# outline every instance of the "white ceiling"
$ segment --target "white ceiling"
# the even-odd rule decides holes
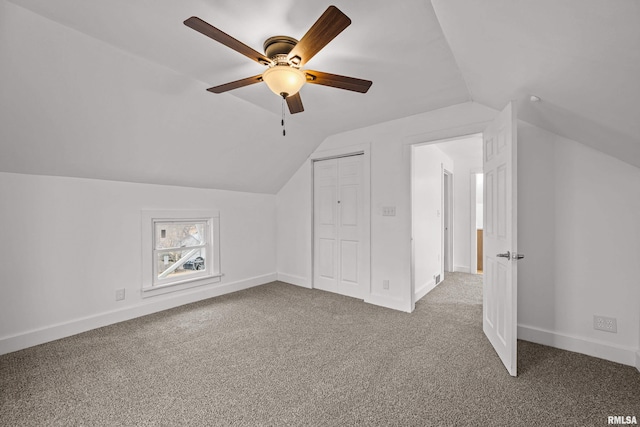
[[[434,9],[474,101],[499,110],[510,100],[517,100],[519,118],[553,132],[589,145],[613,156],[640,167],[640,3],[636,0],[496,0],[484,1],[462,0],[433,0]],[[532,94],[541,98],[542,102],[532,103],[528,100]]]
[[[290,121],[332,134],[469,100],[468,93],[430,5],[423,0],[405,0],[401,2],[344,0],[333,3],[352,19],[352,24],[310,61],[305,68],[373,80],[373,86],[366,95],[315,85],[305,86],[301,92],[305,113],[290,117]],[[274,35],[288,35],[298,39],[303,35],[329,5],[321,2],[245,0],[182,0],[113,0],[109,1],[85,0],[12,0],[17,4],[64,25],[202,82],[202,89],[262,73],[264,67],[183,25],[183,21],[190,16],[197,16],[262,53],[264,40]],[[280,113],[280,100],[262,84],[215,96],[224,97],[234,96],[263,108],[272,113]],[[404,64],[412,71],[399,78],[397,70]]]
[[[475,135],[470,135],[465,137],[448,140],[437,144],[438,148],[453,160],[464,160],[472,162],[477,162],[481,164],[483,156],[482,134],[477,134]]]
[[[500,110],[511,98],[517,100],[520,118],[640,166],[640,116],[636,101],[640,95],[640,6],[636,0],[433,0],[373,1],[339,0],[334,4],[353,20],[351,25],[312,59],[306,68],[372,80],[374,84],[367,95],[309,84],[300,91],[306,112],[287,117],[289,132],[285,143],[279,129],[280,100],[261,83],[216,96],[205,88],[261,73],[264,67],[190,29],[181,23],[190,16],[200,17],[260,52],[265,38],[282,34],[300,38],[329,4],[288,0],[108,0],[0,0],[10,42],[0,40],[0,59],[13,60],[11,73],[0,70],[0,88],[6,97],[4,112],[11,116],[10,130],[0,130],[1,144],[23,141],[8,148],[14,159],[0,158],[0,170],[86,177],[276,193],[312,151],[329,135],[472,100]],[[67,112],[61,111],[63,93],[32,90],[33,99],[11,88],[28,77],[32,80],[63,79],[67,90],[84,101]],[[113,89],[119,84],[131,85],[126,94],[126,115],[101,105],[125,97]],[[85,133],[76,130],[78,116],[101,130],[99,139],[80,138]],[[44,132],[24,126],[22,114],[29,109],[30,122],[54,122],[47,132],[48,146],[43,141]],[[87,62],[69,70],[47,58],[56,54],[70,63]],[[130,134],[141,132],[139,128],[160,121],[152,138]],[[166,155],[177,142],[180,152],[196,153],[186,160]],[[49,103],[56,116],[28,107],[38,103],[43,111]],[[84,93],[72,81],[95,83]],[[56,145],[62,145],[75,159],[57,154]],[[543,99],[536,105],[526,101],[532,92]],[[103,102],[94,94],[104,84]],[[123,124],[119,135],[114,126],[116,117]],[[91,146],[108,142],[110,151]],[[92,111],[102,112],[99,124]],[[116,65],[106,59],[123,57]],[[28,16],[32,12],[50,21]],[[68,52],[58,44],[70,43]],[[138,82],[148,73],[148,82]],[[109,81],[115,73],[121,80]],[[130,66],[132,79],[126,78]]]

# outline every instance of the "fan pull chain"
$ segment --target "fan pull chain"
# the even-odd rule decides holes
[[[283,93],[282,98],[282,116],[281,123],[283,130],[283,136],[286,136],[285,121],[285,99],[286,97]]]

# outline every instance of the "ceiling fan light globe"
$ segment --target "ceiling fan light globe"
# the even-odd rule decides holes
[[[304,72],[296,68],[291,67],[287,65],[277,65],[268,69],[263,73],[262,78],[272,92],[281,97],[284,93],[287,96],[291,96],[297,94],[306,81],[306,76]]]

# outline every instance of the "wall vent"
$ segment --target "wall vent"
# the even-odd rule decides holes
[[[438,285],[440,283],[441,279],[441,275],[439,274],[435,275],[434,276],[434,280],[436,285]]]

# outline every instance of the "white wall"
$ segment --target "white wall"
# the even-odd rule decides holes
[[[471,192],[470,188],[471,180],[471,171],[475,170],[482,169],[482,157],[475,158],[463,157],[453,157],[455,170],[454,179],[454,271],[469,273],[472,264],[470,259],[472,234],[475,235],[476,231],[472,226],[471,211]],[[478,145],[482,144],[481,139],[478,139]]]
[[[212,75],[210,81],[197,81],[35,14],[12,3],[0,0],[0,171],[58,176],[88,177],[129,182],[139,182],[275,194],[321,140],[317,131],[291,120],[287,122],[287,138],[281,137],[280,100],[273,96],[273,110],[266,110],[230,94],[216,95],[204,90],[220,80]],[[184,26],[181,19],[175,21],[176,28],[193,33],[193,41],[205,43],[215,51],[214,43]],[[270,92],[266,86],[257,85],[250,90]]]
[[[475,195],[476,212],[475,219],[475,229],[483,229],[483,215],[484,213],[483,206],[484,178],[482,173],[476,174],[475,183],[476,190]]]
[[[141,315],[275,280],[276,259],[275,254],[275,195],[259,194],[83,179],[0,173],[0,233],[5,244],[0,247],[0,269],[3,273],[0,288],[0,354]],[[141,299],[141,210],[166,210],[203,209],[220,210],[221,270],[224,275],[220,283]],[[126,288],[126,300],[115,302],[115,289]]]
[[[311,252],[312,242],[311,237],[312,221],[311,217],[312,201],[311,191],[312,179],[312,169],[310,161],[306,161],[284,186],[277,195],[277,264],[278,280],[304,287],[311,288],[312,279]]]
[[[640,332],[640,220],[640,170],[580,144],[520,123],[519,128],[518,174],[519,250],[527,256],[519,265],[518,332],[519,338],[580,352],[632,365],[636,363]],[[371,145],[372,213],[372,278],[370,294],[366,301],[406,311],[412,311],[411,268],[409,145],[480,132],[495,115],[496,111],[471,103],[467,103],[330,137],[319,147],[319,151],[367,143]],[[306,162],[277,195],[278,212],[286,212],[290,215],[278,219],[278,274],[302,277],[305,284],[311,283],[309,262],[311,249],[310,174],[309,166]],[[593,330],[593,314],[618,318],[618,334],[613,334]],[[397,206],[396,217],[381,217],[381,206]],[[390,290],[381,289],[384,278],[390,280]]]
[[[346,150],[353,146],[369,145],[371,154],[371,287],[366,301],[376,304],[405,311],[412,311],[412,296],[410,266],[411,242],[410,205],[410,145],[478,132],[482,130],[486,122],[495,115],[495,110],[473,103],[466,103],[332,136],[326,139],[316,151],[317,155],[339,149]],[[310,164],[306,162],[277,195],[278,216],[278,277],[285,281],[287,277],[293,277],[298,284],[311,284],[311,178]],[[396,217],[382,216],[382,206],[396,206]],[[389,289],[383,289],[383,280],[389,280]]]
[[[519,126],[518,176],[519,250],[527,256],[519,265],[519,287],[518,302],[519,338],[593,355],[631,365],[635,364],[635,353],[639,347],[640,315],[640,191],[640,169],[572,141],[530,126]],[[617,318],[618,334],[593,330],[594,314]]]
[[[417,301],[436,286],[434,275],[441,275],[444,279],[443,260],[443,214],[442,210],[443,188],[442,168],[452,172],[455,180],[456,171],[453,160],[448,156],[436,145],[422,145],[414,148],[413,152],[412,179],[412,209],[414,256],[415,300]]]

